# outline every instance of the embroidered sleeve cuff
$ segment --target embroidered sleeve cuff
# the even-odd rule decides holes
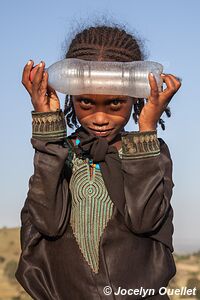
[[[61,110],[54,112],[38,112],[32,111],[32,137],[35,138],[43,140],[63,140],[66,136],[66,126],[63,111]]]
[[[122,158],[125,159],[129,159],[144,158],[149,157],[156,156],[160,154],[160,146],[159,141],[157,137],[157,131],[150,131],[142,132],[134,131],[136,132],[131,132],[123,133],[122,136]]]

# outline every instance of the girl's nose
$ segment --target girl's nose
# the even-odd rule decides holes
[[[93,125],[98,126],[107,126],[109,124],[109,120],[108,119],[107,114],[100,112],[96,113],[93,117]]]

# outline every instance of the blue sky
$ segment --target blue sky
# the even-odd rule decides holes
[[[174,220],[175,229],[174,238],[175,249],[195,249],[200,248],[200,237],[198,228],[200,228],[200,193],[199,189],[200,145],[199,131],[200,127],[199,114],[200,107],[199,90],[199,76],[200,64],[199,60],[200,46],[199,32],[200,24],[199,12],[200,8],[200,1],[196,0],[186,1],[181,0],[161,2],[157,0],[131,0],[121,1],[107,0],[95,1],[90,0],[58,1],[36,0],[31,2],[23,0],[13,1],[1,1],[0,22],[1,51],[0,62],[1,70],[0,75],[1,97],[0,123],[1,129],[1,169],[0,180],[1,184],[0,195],[0,227],[5,226],[9,227],[20,226],[20,212],[24,202],[28,188],[28,180],[33,171],[33,150],[30,143],[31,133],[31,115],[32,105],[28,94],[21,84],[21,76],[24,65],[31,58],[37,63],[44,59],[47,66],[62,58],[64,53],[65,39],[69,40],[77,30],[79,24],[92,24],[103,16],[117,23],[125,24],[128,29],[142,38],[145,42],[149,60],[154,60],[164,64],[164,73],[170,73],[180,76],[183,80],[181,89],[174,97],[171,102],[172,118],[166,119],[166,131],[158,130],[159,136],[163,138],[169,146],[174,164],[173,176],[175,185],[172,202],[175,211]],[[128,125],[127,130],[138,130],[132,121]],[[63,106],[64,103],[64,95],[59,94]]]

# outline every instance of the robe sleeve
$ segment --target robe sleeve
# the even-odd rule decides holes
[[[151,235],[165,242],[166,242],[172,250],[171,240],[170,236],[173,234],[172,217],[172,209],[170,203],[174,184],[172,178],[172,162],[168,147],[162,139],[158,139],[156,130],[150,132],[133,132],[122,135],[122,169],[124,180],[124,190],[126,202],[125,209],[125,221],[127,225],[134,233]]]
[[[32,145],[35,150],[34,159],[34,172],[29,181],[29,188],[26,201],[21,213],[22,226],[21,235],[21,245],[23,249],[24,243],[27,239],[30,232],[36,231],[48,237],[55,237],[61,235],[66,227],[69,217],[68,183],[65,174],[65,163],[68,153],[68,149],[64,147],[64,140],[66,136],[66,127],[62,111],[55,112],[41,113],[32,112],[33,122],[32,121],[33,133],[31,140]]]

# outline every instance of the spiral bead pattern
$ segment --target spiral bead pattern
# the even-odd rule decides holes
[[[109,196],[102,177],[100,170],[93,168],[93,174],[91,178],[90,173],[90,167],[86,160],[79,159],[74,154],[73,163],[73,170],[70,182],[70,189],[72,197],[72,204],[70,222],[73,232],[82,254],[94,273],[98,273],[99,267],[99,245],[101,236],[105,228],[113,213],[113,203]]]

